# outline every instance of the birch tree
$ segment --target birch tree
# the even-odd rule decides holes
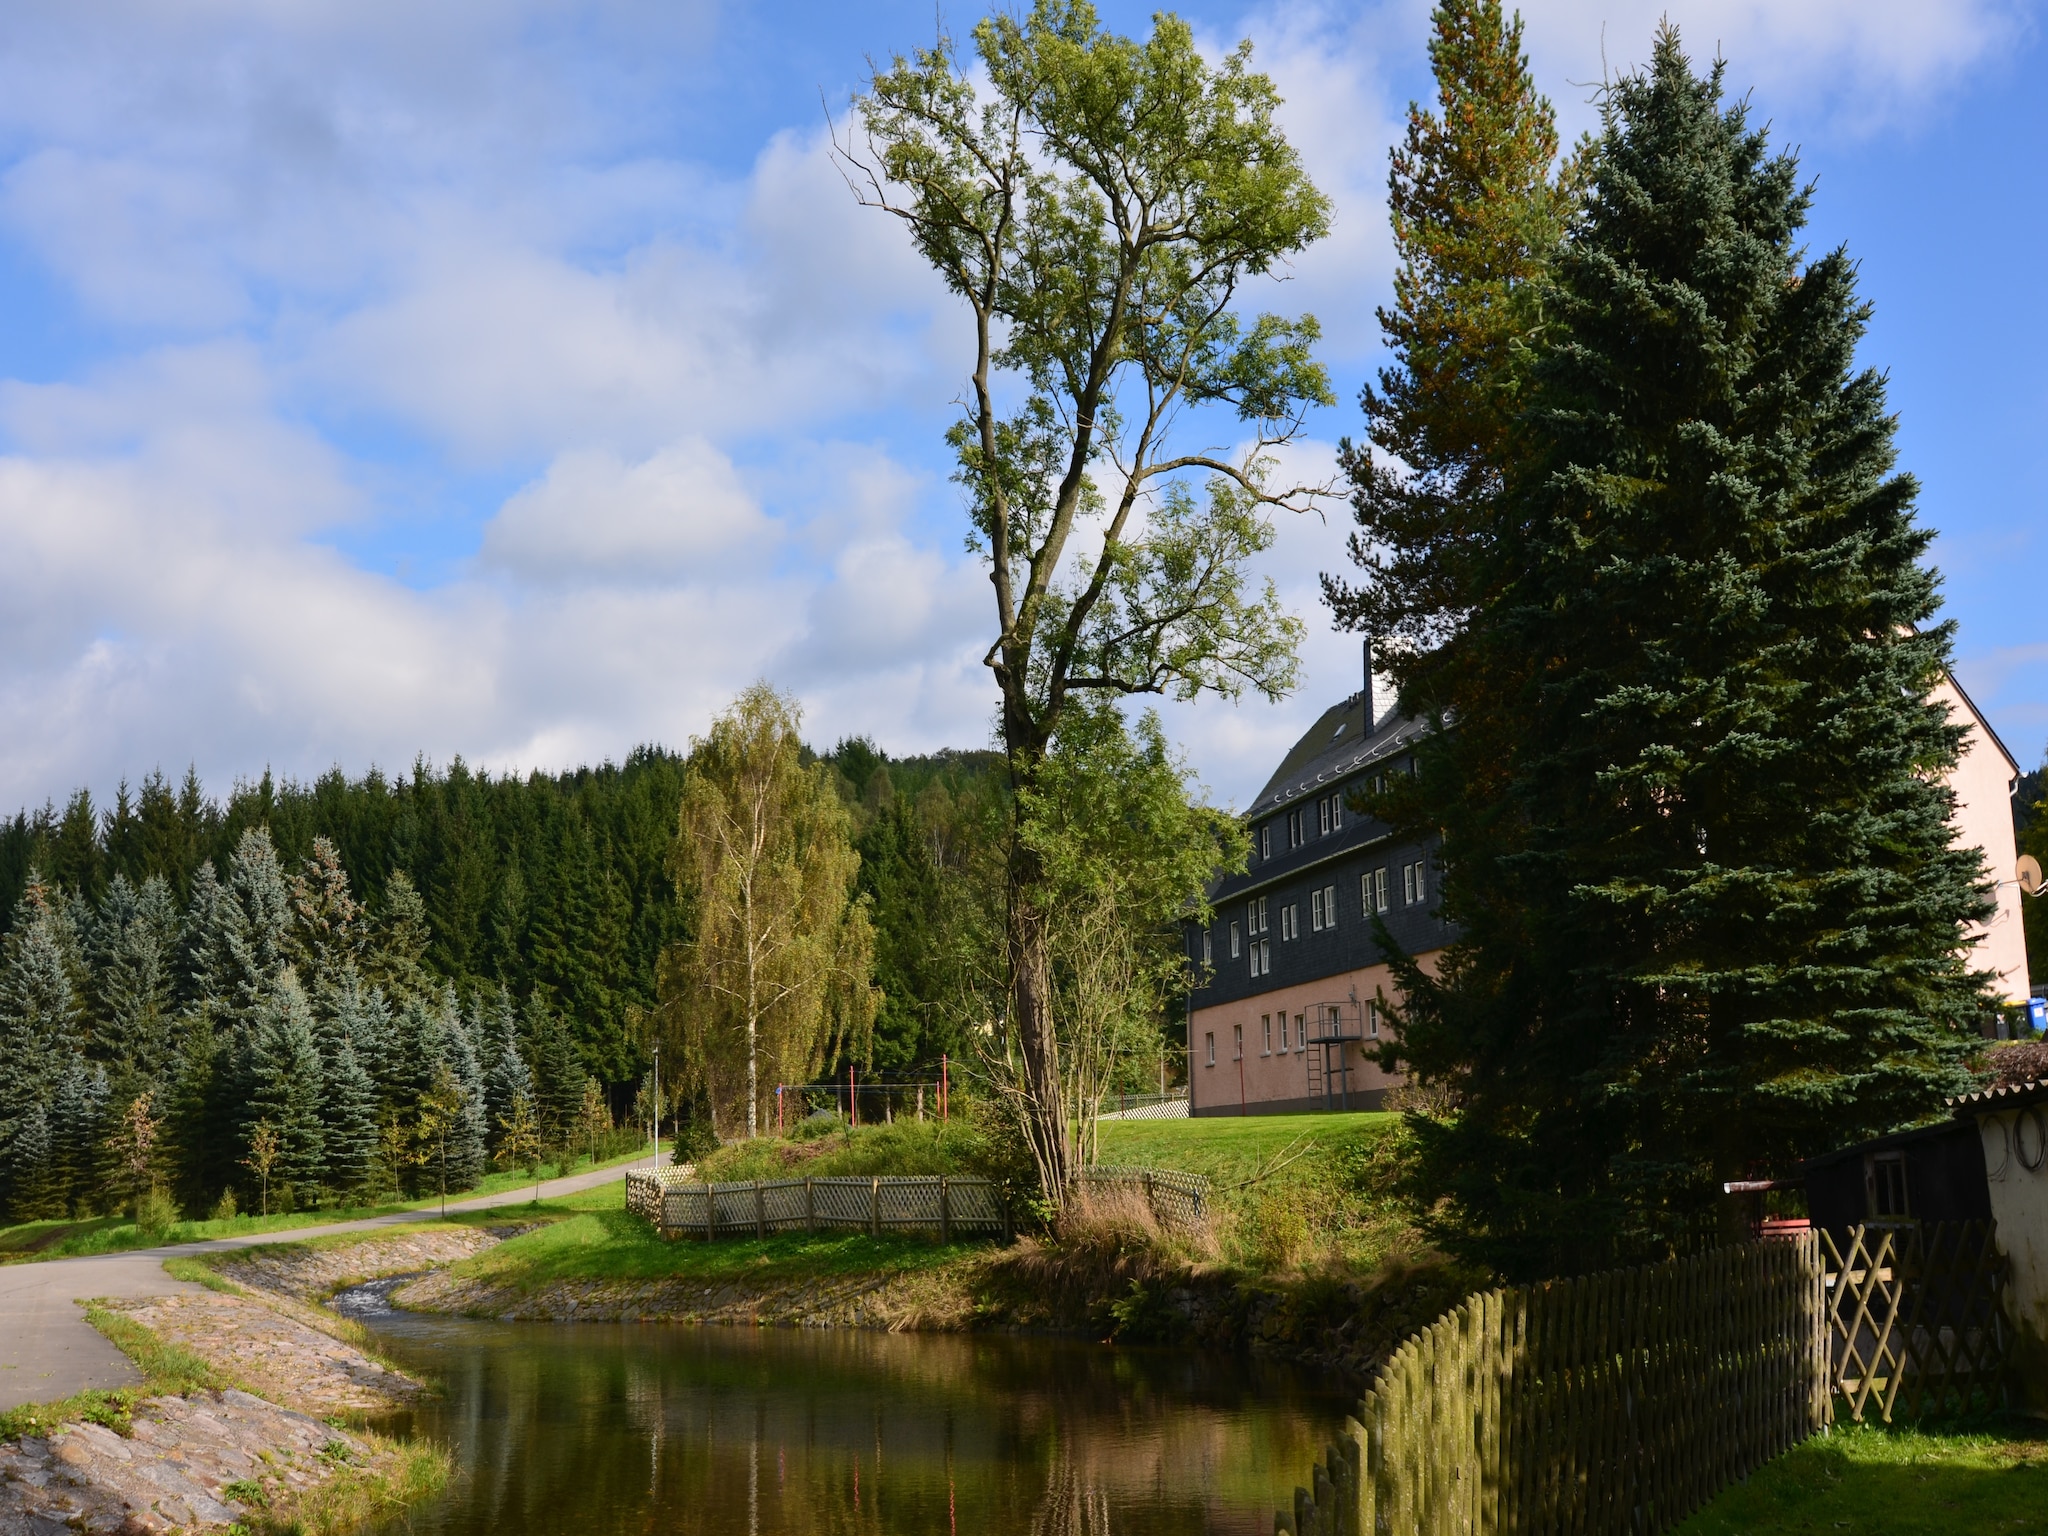
[[[694,937],[670,949],[661,971],[662,1009],[670,1035],[679,1039],[686,1082],[708,1091],[714,1105],[728,1109],[743,1102],[746,1135],[758,1135],[769,1072],[779,1081],[803,1081],[841,1051],[865,1054],[879,997],[871,982],[873,934],[865,899],[853,898],[858,857],[850,842],[851,823],[825,764],[804,765],[796,706],[763,682],[750,687],[694,746],[684,782],[671,867],[676,886],[694,921]]]
[[[1028,798],[1067,713],[1088,698],[1256,692],[1277,699],[1294,686],[1300,625],[1245,568],[1272,540],[1271,510],[1308,507],[1323,489],[1276,478],[1278,455],[1332,392],[1311,351],[1320,334],[1314,318],[1247,312],[1250,287],[1326,232],[1328,207],[1274,120],[1279,99],[1269,79],[1251,69],[1248,43],[1210,64],[1183,21],[1161,14],[1143,42],[1103,32],[1086,0],[1039,0],[1025,16],[991,16],[972,33],[983,88],[949,37],[874,74],[841,157],[858,197],[894,216],[962,304],[970,366],[950,438],[970,518],[970,542],[986,562],[995,600],[995,634],[984,658],[1001,693],[1000,725],[1018,801]],[[1043,855],[1029,838],[1012,838],[1006,874],[1006,1006],[1030,1099],[1029,1131],[1051,1202],[1061,1200],[1069,1166],[1054,1017],[1054,922]]]

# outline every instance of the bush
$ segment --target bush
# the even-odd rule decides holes
[[[168,1194],[160,1188],[153,1187],[137,1199],[134,1211],[135,1225],[143,1235],[153,1241],[160,1240],[180,1218],[179,1210]]]
[[[217,1221],[232,1221],[238,1214],[238,1206],[234,1190],[230,1187],[223,1190],[211,1213],[211,1219]]]

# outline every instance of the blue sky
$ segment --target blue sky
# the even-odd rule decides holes
[[[864,731],[897,753],[987,741],[993,697],[978,663],[990,619],[987,583],[969,559],[939,437],[969,358],[963,321],[885,218],[857,208],[826,154],[825,127],[876,58],[930,38],[932,6],[451,0],[437,6],[130,2],[0,8],[0,807],[195,763],[208,781],[453,757],[506,769],[615,759],[641,740],[683,745],[746,681],[765,675],[801,698],[814,741]],[[1864,361],[1889,371],[1904,465],[1922,479],[1965,683],[2027,765],[2048,745],[2044,467],[2048,113],[2040,7],[2015,0],[1703,0],[1700,4],[1568,1],[1525,8],[1535,69],[1571,131],[1592,124],[1591,85],[1641,57],[1667,9],[1697,56],[1716,52],[1819,184],[1811,245],[1848,244],[1876,310]],[[1388,288],[1384,155],[1409,97],[1427,92],[1425,4],[1188,6],[1208,46],[1250,35],[1288,102],[1285,121],[1338,210],[1334,230],[1263,303],[1317,313],[1344,403],[1310,423],[1309,468],[1356,426],[1355,390],[1378,360],[1373,310]],[[1345,518],[1286,518],[1265,571],[1310,625],[1303,692],[1293,700],[1172,706],[1168,723],[1217,797],[1241,804],[1319,707],[1356,686],[1357,641],[1330,632],[1313,579],[1341,561]],[[1111,4],[1111,25],[1142,30],[1148,7]]]

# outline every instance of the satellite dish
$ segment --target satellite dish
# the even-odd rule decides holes
[[[2044,877],[2041,864],[2032,854],[2020,856],[2016,868],[2017,883],[2028,896],[2040,895],[2044,887]]]

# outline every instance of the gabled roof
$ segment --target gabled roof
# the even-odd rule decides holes
[[[1987,718],[1951,671],[1944,674],[1974,720],[2005,760],[2013,777],[2018,778],[2024,770],[1996,732]]]
[[[1423,728],[1421,720],[1396,715],[1380,720],[1369,736],[1365,733],[1366,715],[1362,691],[1325,711],[1315,724],[1297,741],[1245,813],[1248,819],[1266,813],[1300,796],[1310,794],[1412,742]]]

